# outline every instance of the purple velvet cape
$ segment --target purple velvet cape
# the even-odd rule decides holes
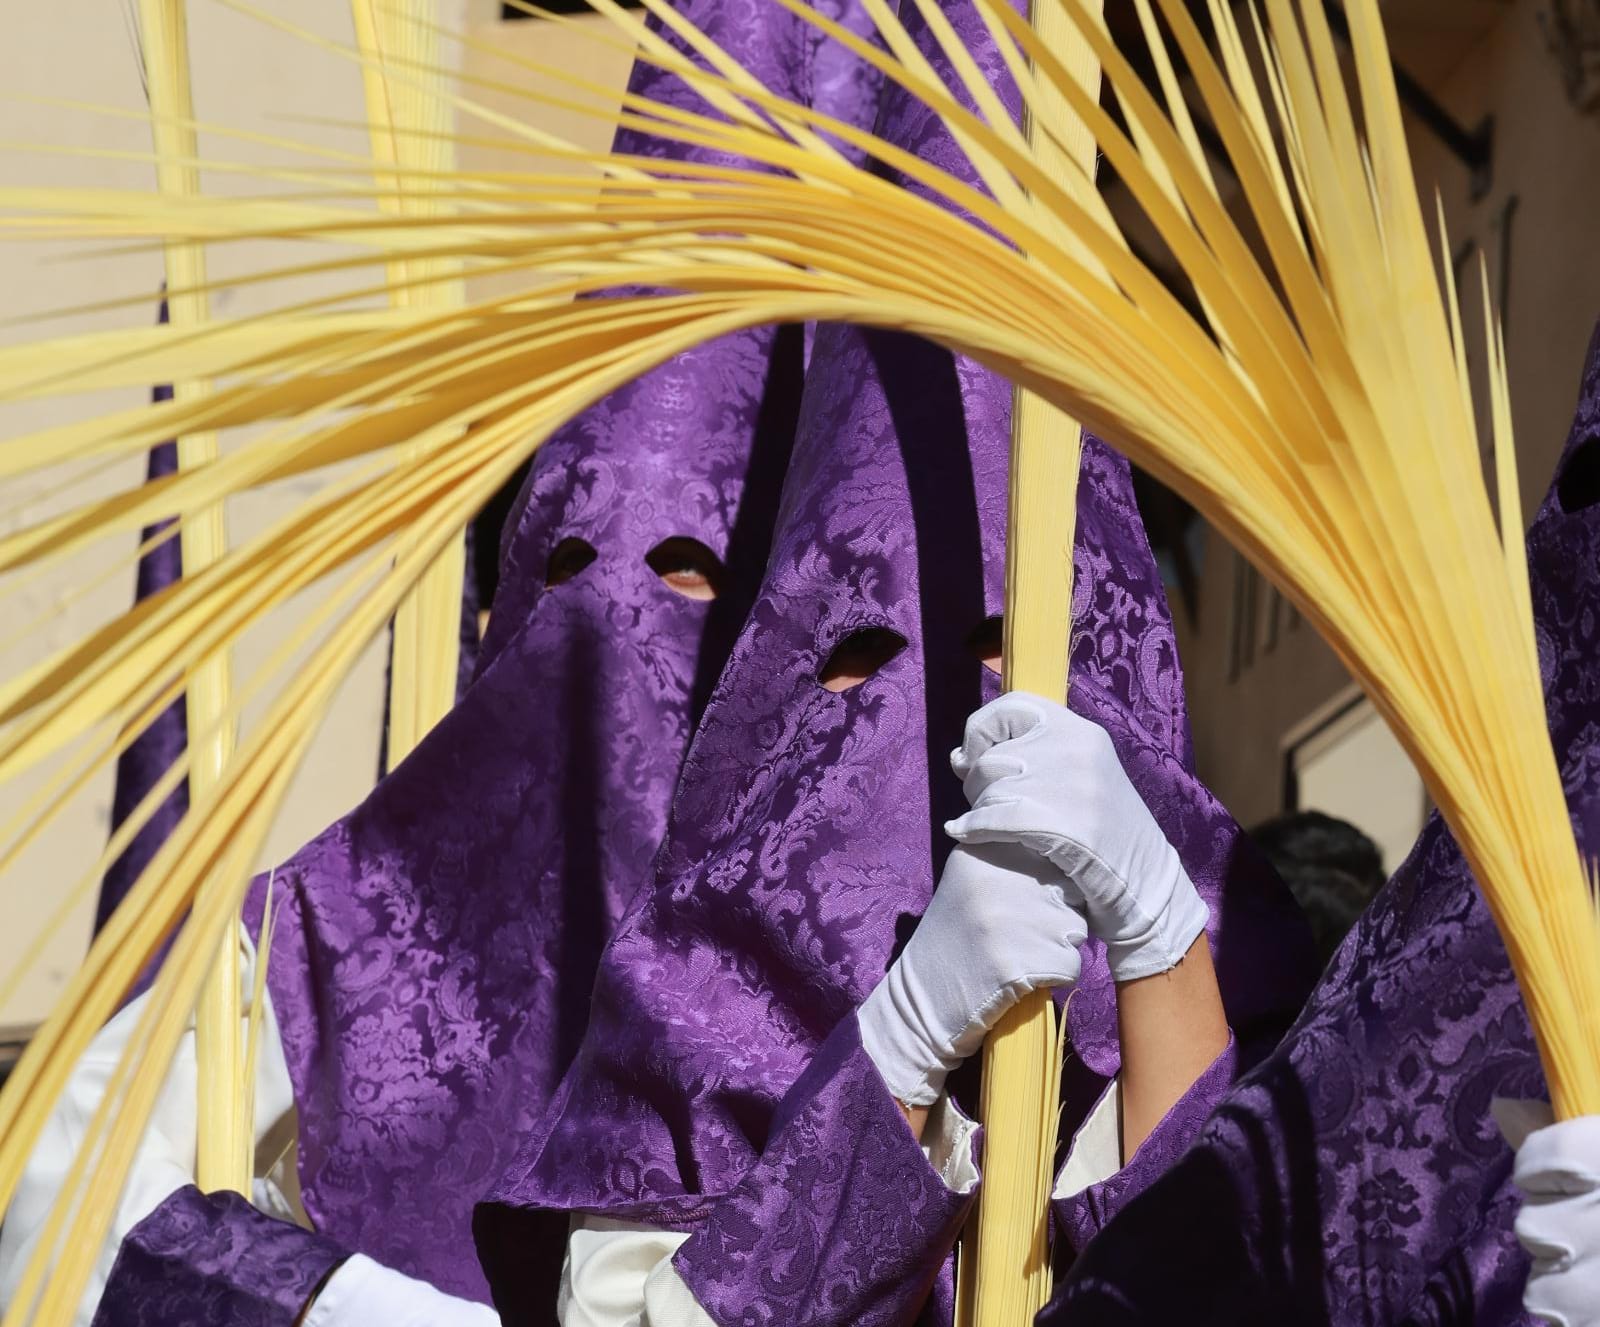
[[[1088,1325],[1181,1321],[1194,1325],[1446,1323],[1491,1327],[1532,1322],[1520,1305],[1529,1262],[1511,1231],[1519,1203],[1510,1181],[1513,1157],[1489,1116],[1492,1097],[1547,1097],[1524,1008],[1501,941],[1453,838],[1435,816],[1411,853],[1342,944],[1297,1024],[1275,1053],[1229,1095],[1199,1140],[1166,1176],[1101,1232],[1042,1322]],[[1596,329],[1572,435],[1528,538],[1530,570],[1550,730],[1581,849],[1600,852],[1600,504],[1600,334]],[[1088,1214],[1076,1205],[1059,1208],[1057,1217],[1077,1229]]]
[[[768,577],[692,742],[654,882],[618,930],[600,964],[588,1034],[549,1112],[477,1220],[480,1248],[506,1321],[548,1322],[553,1289],[549,1260],[572,1210],[650,1222],[693,1232],[675,1261],[702,1304],[722,1323],[909,1321],[936,1280],[966,1205],[927,1168],[860,1047],[851,1012],[878,980],[926,904],[947,846],[938,825],[962,803],[946,760],[968,712],[995,689],[964,640],[1001,602],[1010,387],[996,376],[913,339],[826,326],[817,333]],[[1089,440],[1080,490],[1072,704],[1109,728],[1124,763],[1211,904],[1219,970],[1233,1026],[1252,1042],[1281,1030],[1297,1010],[1313,976],[1308,936],[1286,892],[1193,775],[1177,660],[1164,594],[1134,506],[1126,463]],[[1069,1005],[1078,1119],[1117,1066],[1114,991],[1097,945]],[[861,686],[833,695],[817,675],[839,642],[868,626],[894,630],[908,645]],[[888,90],[877,123],[881,135],[970,178],[956,147],[924,108]],[[970,6],[949,11],[1014,107],[1015,95]],[[1192,1101],[1167,1130],[1191,1137],[1205,1109]],[[1229,1079],[1222,1065],[1196,1087],[1213,1101]],[[912,12],[902,16],[931,57],[941,57]],[[929,1311],[948,1314],[947,1280]]]

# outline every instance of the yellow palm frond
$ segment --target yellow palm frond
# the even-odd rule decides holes
[[[84,508],[57,526],[19,531],[0,550],[19,569],[157,513],[189,518],[285,469],[357,461],[359,477],[0,689],[0,778],[66,749],[75,735],[138,713],[225,652],[244,626],[300,588],[343,568],[365,569],[304,666],[156,860],[0,1097],[0,1200],[6,1200],[61,1078],[161,937],[191,910],[156,993],[122,1103],[97,1123],[92,1183],[114,1192],[198,984],[193,967],[227,935],[265,822],[337,678],[481,503],[558,424],[620,382],[713,335],[770,321],[840,320],[915,332],[972,356],[1110,441],[1187,498],[1263,569],[1330,642],[1402,740],[1473,867],[1512,956],[1560,1116],[1600,1110],[1600,941],[1547,734],[1510,481],[1511,443],[1498,331],[1492,421],[1501,476],[1502,540],[1484,485],[1453,297],[1441,299],[1375,0],[1349,4],[1358,89],[1349,94],[1320,2],[1266,0],[1252,64],[1226,4],[1213,5],[1217,56],[1181,0],[1154,0],[1240,179],[1251,234],[1224,209],[1175,91],[1153,97],[1084,0],[1039,0],[1032,28],[1003,0],[976,0],[1034,112],[1057,103],[1085,126],[1193,287],[1200,311],[1191,314],[1134,255],[1058,131],[1023,135],[980,98],[971,110],[922,63],[887,6],[874,9],[884,45],[864,43],[799,0],[772,1],[846,45],[945,119],[988,193],[860,130],[773,95],[702,40],[703,68],[658,42],[643,53],[702,92],[706,114],[625,98],[621,123],[746,158],[751,168],[595,157],[541,141],[540,152],[592,167],[588,179],[508,172],[487,179],[423,167],[463,208],[436,216],[376,211],[360,187],[296,202],[0,188],[18,232],[207,245],[258,234],[293,240],[359,280],[421,291],[483,270],[526,272],[527,294],[448,307],[288,307],[242,322],[46,342],[0,355],[0,397],[65,394],[83,383],[216,377],[212,396],[94,418],[5,444],[0,468],[133,453],[163,438],[265,423],[267,431],[143,497]],[[1047,31],[1048,15],[1099,65],[1131,128],[1123,134]],[[825,135],[864,150],[935,195],[917,197],[827,148]],[[70,1249],[49,1284],[58,1310],[87,1269]],[[568,301],[627,284],[678,294]],[[177,299],[217,288],[197,278]]]

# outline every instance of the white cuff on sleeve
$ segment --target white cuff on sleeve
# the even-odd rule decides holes
[[[647,1286],[663,1263],[670,1269],[672,1255],[689,1236],[639,1223],[592,1216],[573,1216],[557,1299],[557,1318],[562,1327],[656,1327]],[[666,1327],[713,1327],[674,1271],[671,1277],[677,1287],[662,1279],[654,1286],[665,1313],[680,1312],[685,1300],[701,1316],[668,1318]],[[673,1289],[681,1289],[681,1297],[674,1299]]]
[[[1074,1136],[1051,1196],[1058,1199],[1067,1198],[1111,1177],[1122,1167],[1120,1077],[1109,1084]]]
[[[644,1311],[639,1327],[717,1327],[706,1313],[679,1274],[669,1256],[660,1261],[644,1283]]]
[[[304,1320],[304,1327],[371,1327],[372,1323],[386,1327],[499,1327],[500,1317],[488,1306],[447,1295],[426,1282],[406,1276],[359,1253],[351,1256],[334,1271],[314,1300]]]
[[[922,1136],[921,1150],[946,1187],[956,1194],[970,1193],[979,1181],[980,1173],[973,1159],[972,1138],[980,1126],[964,1114],[946,1092],[941,1094],[929,1112]]]

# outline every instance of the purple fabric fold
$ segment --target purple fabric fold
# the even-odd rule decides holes
[[[1053,1223],[1065,1255],[1075,1255],[1131,1200],[1150,1186],[1188,1149],[1239,1073],[1237,1041],[1231,1037],[1226,1048],[1163,1117],[1123,1167],[1113,1175],[1078,1192],[1057,1197],[1052,1202]]]
[[[1195,1325],[1471,1323],[1478,1327],[1531,1323],[1520,1304],[1528,1264],[1511,1228],[1520,1203],[1510,1181],[1513,1157],[1489,1116],[1493,1097],[1544,1098],[1546,1091],[1525,1011],[1502,943],[1454,839],[1437,816],[1335,955],[1299,1021],[1275,1052],[1228,1095],[1192,1149],[1092,1240],[1042,1322],[1078,1327],[1182,1320]],[[1600,332],[1597,328],[1567,449],[1528,538],[1530,573],[1551,736],[1581,850],[1600,852]]]
[[[245,1199],[229,1192],[206,1196],[190,1185],[169,1196],[125,1237],[92,1323],[98,1327],[292,1327],[314,1292],[349,1254],[327,1238],[257,1211]]]
[[[863,1047],[853,1014],[826,1040],[774,1116],[771,1136],[756,1166],[711,1210],[673,1260],[706,1312],[723,1327],[805,1322],[811,1327],[873,1326],[898,1322],[906,1300],[920,1304],[934,1284],[975,1195],[953,1192],[930,1166]]]

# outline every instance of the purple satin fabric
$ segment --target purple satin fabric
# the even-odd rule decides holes
[[[114,832],[134,811],[186,749],[187,725],[184,697],[174,700],[117,758],[110,827]],[[105,873],[98,898],[94,928],[99,931],[188,809],[188,784],[185,778],[172,790]],[[181,546],[175,535],[142,555],[137,566],[135,600],[142,600],[181,579]],[[152,480],[174,473],[177,468],[177,443],[169,441],[150,450],[146,475]],[[171,525],[163,521],[140,532],[143,543]],[[171,388],[158,386],[153,393],[153,401],[171,400]]]
[[[1521,1298],[1528,1263],[1511,1230],[1519,1204],[1510,1180],[1513,1157],[1488,1114],[1493,1096],[1544,1098],[1546,1091],[1525,1013],[1501,940],[1451,835],[1437,818],[1337,952],[1296,1026],[1274,1054],[1232,1092],[1193,1149],[1146,1195],[1098,1234],[1044,1321],[1074,1327],[1173,1321],[1200,1324],[1526,1324]],[[1600,504],[1600,419],[1600,334],[1597,329],[1567,450],[1527,541],[1550,729],[1581,850],[1600,851]]]
[[[238,1327],[291,1327],[318,1286],[348,1254],[324,1237],[262,1214],[232,1192],[206,1195],[188,1186],[171,1195],[125,1237],[93,1320],[93,1327],[176,1327],[180,1324]]]
[[[597,977],[590,1030],[548,1114],[477,1218],[480,1247],[506,1321],[536,1321],[549,1299],[530,1253],[558,1228],[538,1216],[591,1211],[695,1232],[678,1261],[692,1288],[723,1322],[851,1321],[870,1311],[907,1321],[926,1286],[918,1262],[949,1247],[943,1218],[902,1226],[902,1274],[890,1303],[884,1278],[860,1273],[884,1245],[875,1218],[886,1196],[858,1185],[851,1236],[839,1236],[836,1202],[755,1189],[792,1182],[796,1173],[773,1160],[787,1121],[807,1117],[801,1075],[882,974],[926,905],[948,844],[938,826],[964,803],[947,761],[968,713],[996,689],[964,642],[1000,606],[1011,388],[995,375],[912,338],[824,326],[816,331],[796,444],[766,580],[690,748],[654,881],[611,941]],[[1109,728],[1124,763],[1211,905],[1219,970],[1234,1026],[1252,1040],[1287,1026],[1315,975],[1308,934],[1285,889],[1193,775],[1178,663],[1164,593],[1134,505],[1126,462],[1088,439],[1079,496],[1072,705]],[[723,1198],[747,1205],[746,1244],[762,1215],[806,1274],[777,1287],[752,1258],[744,1282],[695,1241],[724,1218]],[[1092,1077],[1116,1072],[1114,991],[1096,945],[1069,1014],[1074,1051]],[[888,627],[908,646],[859,687],[834,695],[817,682],[831,651],[858,628]],[[877,127],[890,140],[970,175],[932,115],[888,91]],[[1015,106],[970,6],[949,11]],[[854,1156],[847,1111],[813,1133]],[[915,14],[901,14],[927,50],[939,58]]]
[[[769,1141],[756,1165],[727,1195],[715,1203],[673,1261],[705,1311],[718,1323],[880,1326],[903,1322],[933,1293],[931,1321],[949,1321],[952,1285],[944,1257],[964,1222],[973,1197],[954,1192],[929,1165],[861,1043],[857,1020],[848,1016],[829,1036],[774,1114]]]

